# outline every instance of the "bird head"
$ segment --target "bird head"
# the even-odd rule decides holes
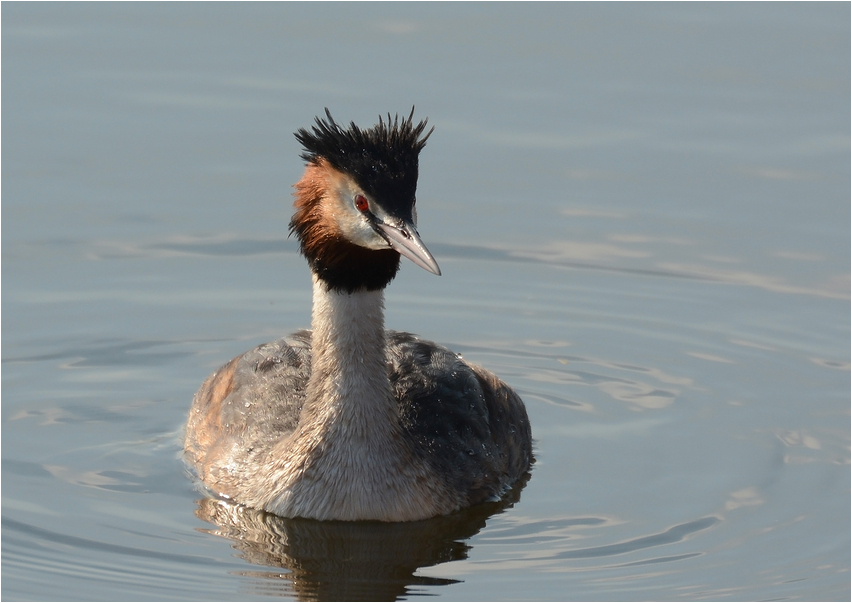
[[[304,148],[303,158],[307,164],[303,177],[295,186],[295,211],[289,227],[299,240],[302,252],[316,275],[331,289],[349,292],[384,288],[396,275],[401,254],[435,275],[440,275],[440,269],[416,231],[416,192],[419,154],[433,130],[426,131],[426,119],[414,124],[412,111],[408,118],[388,117],[369,129],[361,129],[352,122],[348,128],[340,127],[326,108],[326,119],[317,118],[312,130],[301,129],[294,134]]]

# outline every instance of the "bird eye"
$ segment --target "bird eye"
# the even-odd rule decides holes
[[[368,201],[364,195],[357,194],[354,200],[354,204],[357,209],[362,212],[368,211],[369,207]]]

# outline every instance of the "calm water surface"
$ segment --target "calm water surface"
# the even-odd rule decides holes
[[[850,9],[848,4],[626,5],[2,4],[2,595],[4,599],[383,599],[429,597],[454,600],[559,599],[833,599],[850,598],[850,119]],[[501,375],[523,395],[531,415],[538,459],[528,483],[501,504],[424,522],[395,525],[284,520],[200,497],[179,459],[181,430],[193,394],[207,374],[238,353],[309,324],[309,273],[287,233],[292,185],[302,170],[293,133],[328,106],[339,119],[370,126],[380,112],[407,112],[413,103],[437,128],[421,158],[420,232],[445,271],[439,279],[407,263],[388,293],[388,325],[444,343]]]

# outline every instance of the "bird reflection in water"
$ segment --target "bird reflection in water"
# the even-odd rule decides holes
[[[416,593],[418,586],[438,586],[454,584],[457,580],[415,575],[416,570],[447,562],[466,559],[471,546],[465,542],[484,528],[489,518],[509,508],[519,501],[521,491],[529,477],[527,473],[500,501],[481,504],[452,514],[415,522],[343,521],[321,521],[298,518],[285,518],[220,499],[206,498],[198,501],[197,517],[218,527],[203,531],[229,539],[242,558],[250,563],[286,571],[244,571],[242,575],[260,579],[248,588],[256,595],[295,597],[300,600],[393,600]]]

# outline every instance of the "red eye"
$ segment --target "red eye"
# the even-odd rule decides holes
[[[359,211],[364,212],[368,211],[369,207],[368,201],[365,196],[359,194],[355,196],[354,203],[355,206]]]

